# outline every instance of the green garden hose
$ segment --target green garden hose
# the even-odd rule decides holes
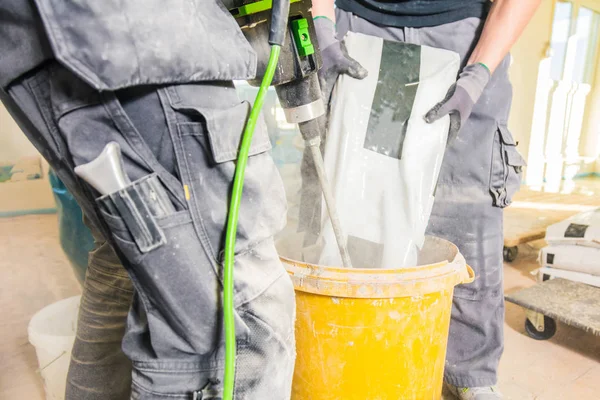
[[[243,190],[245,171],[248,159],[249,151],[255,127],[259,117],[268,89],[271,84],[279,58],[281,46],[273,44],[271,48],[268,64],[244,131],[237,160],[228,217],[227,223],[224,260],[224,284],[223,299],[225,334],[225,359],[223,400],[233,400],[236,356],[236,337],[234,321],[234,281],[233,277],[235,253],[235,246],[240,204]]]

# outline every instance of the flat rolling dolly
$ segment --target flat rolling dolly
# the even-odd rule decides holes
[[[515,194],[512,204],[504,212],[504,249],[503,254],[505,262],[513,262],[517,258],[519,245],[545,238],[546,227],[564,220],[578,213],[600,207],[600,196],[596,196],[578,193],[569,194],[553,193],[538,191],[523,187],[520,191]]]
[[[538,340],[548,340],[556,333],[557,326],[556,321],[582,329],[600,337],[600,288],[583,283],[560,278],[543,280],[549,276],[540,269],[539,276],[539,283],[531,287],[506,295],[505,299],[526,309],[525,329],[529,337]]]

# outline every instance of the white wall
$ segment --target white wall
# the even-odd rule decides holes
[[[595,79],[590,93],[587,98],[587,108],[581,137],[580,148],[580,154],[587,157],[596,158],[600,155],[600,61],[596,66]],[[597,168],[595,172],[600,172]]]
[[[5,108],[0,103],[0,164],[9,164],[14,162],[23,157],[39,155],[37,151],[22,132]]]
[[[509,122],[509,126],[515,138],[519,143],[519,151],[526,159],[528,155],[537,83],[539,64],[546,56],[546,51],[550,42],[553,13],[554,0],[543,0],[539,8],[520,38],[511,51],[513,63],[510,69],[510,77],[513,87],[513,100]]]

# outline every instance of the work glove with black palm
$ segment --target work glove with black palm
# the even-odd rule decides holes
[[[322,61],[322,67],[319,71],[319,79],[323,101],[329,109],[332,91],[338,76],[342,74],[346,74],[357,79],[362,79],[366,77],[368,73],[359,63],[348,55],[345,45],[336,38],[335,24],[328,17],[316,17],[314,21],[318,44],[320,49]]]
[[[428,112],[425,117],[426,122],[431,123],[447,115],[450,115],[450,127],[448,140],[448,144],[457,137],[460,130],[465,124],[482,93],[489,81],[491,76],[489,69],[482,63],[469,64],[462,70],[456,83],[451,86],[445,98]]]

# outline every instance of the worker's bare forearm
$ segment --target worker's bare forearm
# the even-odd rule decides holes
[[[506,55],[522,33],[524,29],[533,16],[542,0],[494,0],[494,2],[485,24],[484,29],[475,49],[469,59],[468,64],[476,63],[480,62],[484,64],[493,72]]]
[[[335,22],[334,0],[312,0],[312,13],[313,17],[324,16],[330,19]]]

